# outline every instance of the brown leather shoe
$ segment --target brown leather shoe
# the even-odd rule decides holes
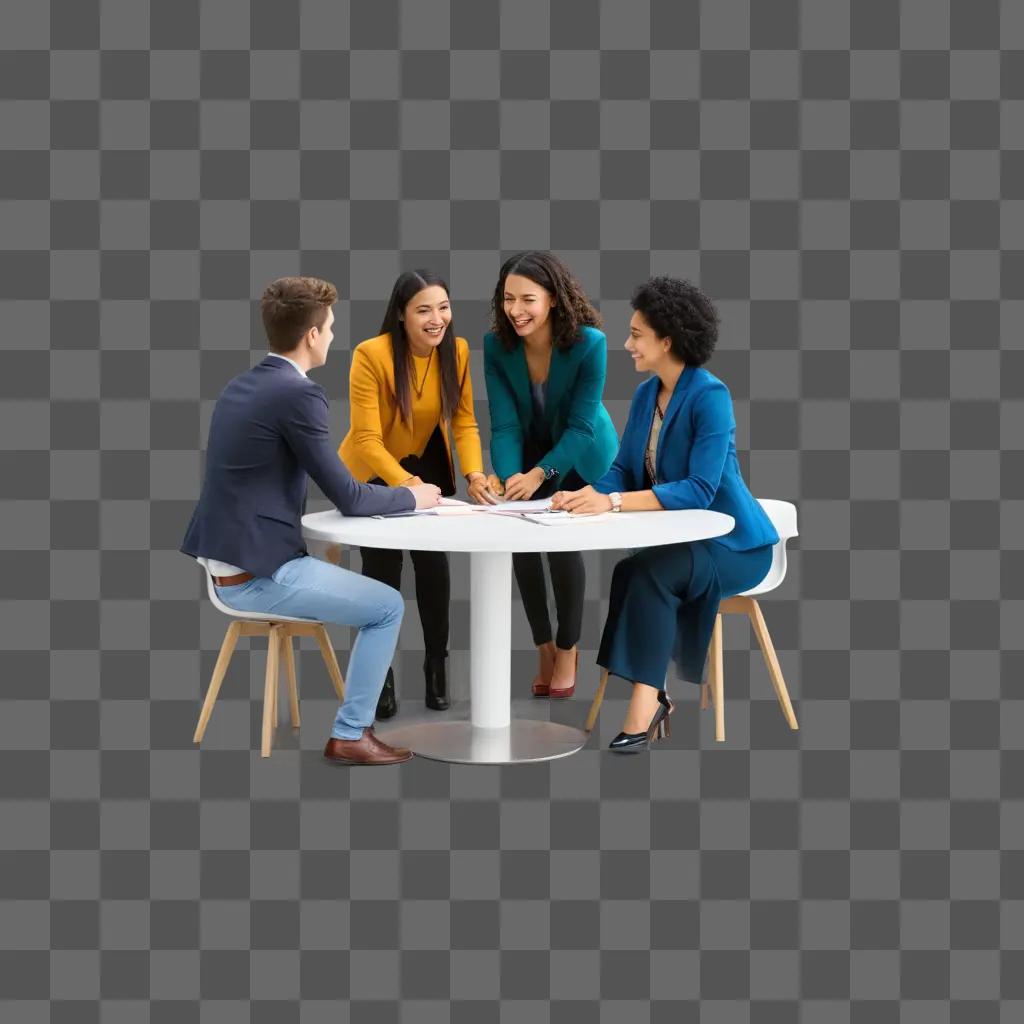
[[[327,741],[323,756],[329,763],[349,765],[377,765],[401,763],[410,759],[413,755],[409,749],[392,747],[384,743],[373,734],[372,729],[365,729],[360,740],[345,740],[332,737]]]
[[[390,756],[399,755],[405,760],[413,756],[413,752],[408,748],[390,745],[385,742],[376,734],[372,724],[368,729],[369,735],[372,742],[377,748],[385,752]]]

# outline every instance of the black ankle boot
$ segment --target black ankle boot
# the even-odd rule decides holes
[[[425,706],[432,710],[442,711],[449,709],[449,701],[447,695],[446,656],[427,655],[424,662],[425,688]]]
[[[395,689],[393,669],[389,667],[382,690],[378,699],[375,717],[379,720],[391,719],[397,713],[398,705]]]

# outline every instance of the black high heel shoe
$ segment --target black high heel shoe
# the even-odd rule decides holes
[[[398,709],[398,704],[395,689],[393,669],[389,667],[384,684],[378,699],[375,717],[378,720],[386,720],[394,717]]]
[[[664,690],[658,690],[659,706],[645,732],[637,733],[620,732],[610,743],[609,750],[620,753],[637,753],[647,750],[651,742],[671,736],[670,716],[673,712],[675,705],[668,697]]]
[[[428,709],[439,711],[447,710],[449,706],[447,687],[445,656],[436,656],[428,655],[424,662],[425,686],[425,704]]]

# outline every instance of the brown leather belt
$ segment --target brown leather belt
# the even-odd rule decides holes
[[[222,587],[239,585],[255,578],[251,573],[243,572],[235,575],[222,577],[212,576],[215,586]]]

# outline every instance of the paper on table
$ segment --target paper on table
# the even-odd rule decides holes
[[[372,518],[389,518],[411,516],[447,516],[470,515],[485,513],[519,517],[528,516],[535,516],[539,518],[568,516],[568,513],[552,512],[550,508],[550,499],[500,502],[494,505],[473,505],[459,500],[442,498],[439,507],[381,514]]]
[[[407,517],[433,516],[437,517],[470,516],[478,514],[481,510],[475,507],[466,505],[458,506],[444,506],[380,514],[371,517],[376,519]]]
[[[380,519],[413,516],[434,516],[441,515],[446,516],[472,514],[478,511],[477,507],[458,499],[446,498],[441,498],[438,506],[429,508],[407,510],[391,513],[385,513],[371,516]]]
[[[482,509],[479,507],[461,503],[452,506],[444,505],[434,510],[435,514],[442,517],[457,516],[470,516],[478,514]]]
[[[601,513],[590,515],[575,515],[562,511],[548,512],[537,514],[526,514],[521,517],[531,522],[547,526],[562,526],[582,522],[606,521],[611,519],[611,513]]]
[[[550,499],[539,499],[541,500],[504,501],[488,506],[482,506],[484,511],[519,515],[547,511],[550,506]]]

